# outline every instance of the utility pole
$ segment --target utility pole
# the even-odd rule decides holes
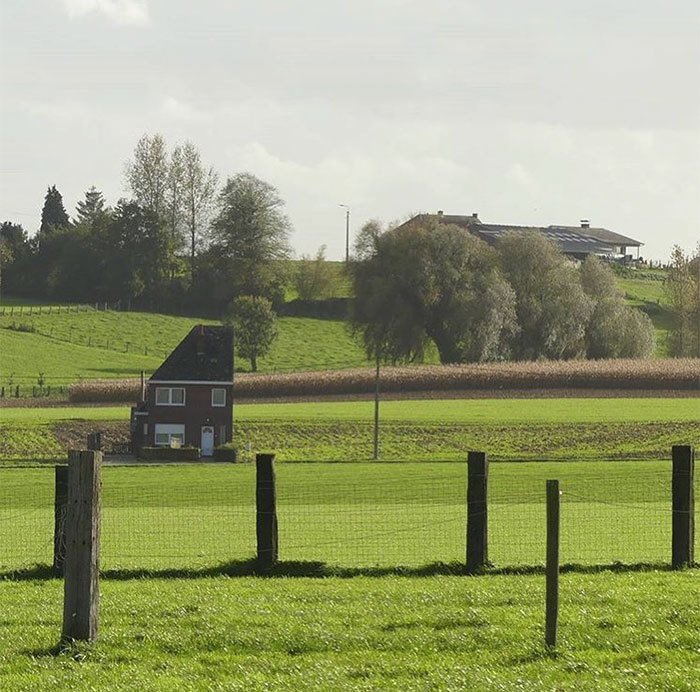
[[[379,414],[380,392],[380,358],[379,353],[377,353],[376,360],[375,382],[374,405],[374,431],[373,458],[376,462],[379,458]]]
[[[345,217],[346,215],[346,239],[345,257],[346,264],[350,263],[349,262],[349,238],[350,216],[350,207],[345,204],[338,205],[346,209]]]

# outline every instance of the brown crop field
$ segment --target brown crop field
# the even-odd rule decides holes
[[[560,396],[585,390],[619,390],[633,393],[648,391],[681,392],[687,395],[700,394],[700,359],[667,359],[627,360],[621,359],[592,361],[548,361],[437,366],[385,367],[381,369],[380,387],[383,393],[407,395],[424,393],[489,392],[491,396],[499,392],[538,392],[551,389]],[[238,399],[268,399],[298,397],[351,396],[371,394],[374,390],[374,371],[371,367],[336,371],[271,374],[240,374],[235,376],[234,393]],[[139,398],[140,382],[136,379],[81,382],[70,387],[70,401],[75,403],[134,402]]]

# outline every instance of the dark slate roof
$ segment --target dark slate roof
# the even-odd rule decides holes
[[[232,382],[233,374],[233,332],[229,327],[196,325],[161,365],[151,377],[149,381],[195,381]]]
[[[482,224],[474,229],[476,233],[488,242],[493,243],[499,238],[511,233],[538,232],[554,242],[562,252],[570,254],[604,254],[612,251],[612,244],[601,242],[587,234],[584,229],[573,227],[526,227],[486,224]]]
[[[639,241],[602,228],[588,228],[581,226],[573,226],[551,225],[546,227],[491,224],[482,223],[476,214],[469,215],[421,214],[411,219],[407,224],[428,220],[435,220],[440,223],[456,225],[477,235],[492,244],[499,238],[509,233],[524,233],[539,232],[555,242],[562,252],[570,254],[606,254],[613,253],[616,246],[639,247],[644,244]]]

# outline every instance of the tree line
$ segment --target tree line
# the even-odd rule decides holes
[[[369,222],[357,237],[352,273],[355,298],[352,319],[355,331],[362,337],[368,357],[390,363],[422,361],[429,343],[435,344],[442,363],[450,363],[548,359],[648,357],[654,352],[654,329],[648,315],[627,305],[610,267],[593,255],[577,267],[553,244],[541,234],[512,234],[501,239],[494,247],[457,227],[431,220],[411,223],[386,230],[377,222]],[[696,295],[695,318],[699,324]],[[682,289],[687,297],[689,285]]]
[[[41,299],[84,302],[122,302],[140,310],[187,310],[220,316],[234,298],[246,295],[279,303],[283,298],[285,285],[284,262],[291,254],[288,239],[292,227],[284,211],[284,202],[275,187],[250,173],[233,174],[220,185],[217,172],[203,164],[199,151],[190,141],[169,150],[162,135],[142,136],[125,168],[125,181],[131,194],[109,207],[101,191],[94,187],[89,188],[70,219],[57,186],[48,187],[42,210],[40,228],[31,239],[19,223],[4,222],[0,227],[0,279],[3,292]]]

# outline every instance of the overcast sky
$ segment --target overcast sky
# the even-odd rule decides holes
[[[397,219],[418,211],[478,214],[484,222],[531,225],[576,224],[582,219],[643,241],[642,255],[664,260],[675,243],[690,250],[700,238],[700,3],[696,0],[354,0],[240,1],[226,0],[3,0],[1,11],[0,220],[13,220],[35,233],[47,185],[56,184],[71,215],[89,185],[101,189],[110,203],[125,195],[123,168],[141,134],[160,132],[171,145],[189,138],[222,177],[246,170],[278,186],[295,230],[291,241],[297,253],[311,253],[324,243],[331,259],[344,254],[344,202],[352,208],[351,231],[370,218]]]

